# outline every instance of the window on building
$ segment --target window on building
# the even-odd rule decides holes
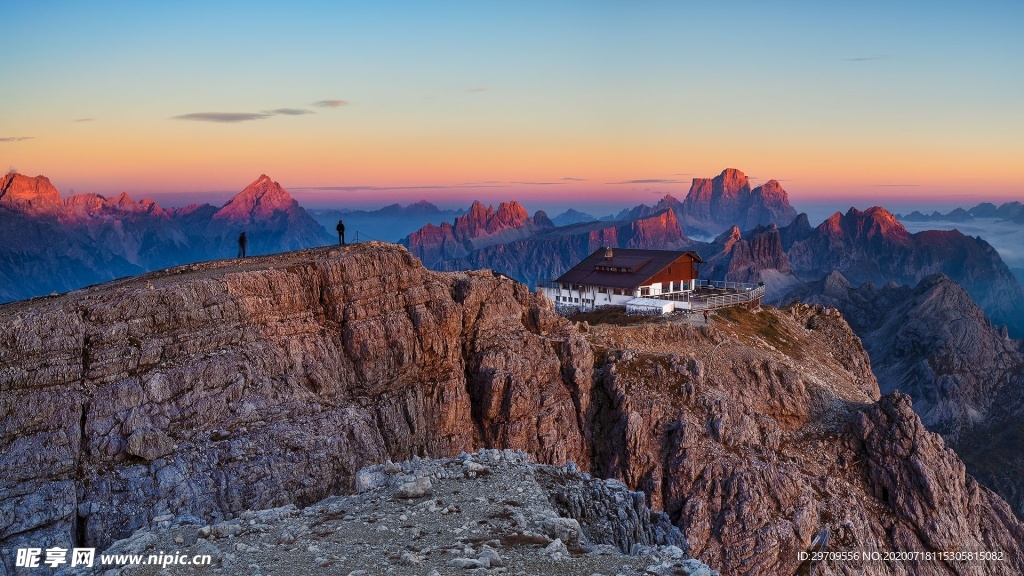
[[[640,295],[643,296],[649,296],[650,294],[650,287],[642,287],[640,290]]]
[[[599,287],[598,290],[599,293],[607,293],[607,288],[603,287]]]

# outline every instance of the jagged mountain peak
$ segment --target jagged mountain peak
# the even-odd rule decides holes
[[[276,212],[288,212],[297,208],[297,203],[291,195],[278,183],[265,174],[261,176],[232,198],[213,216],[217,219],[224,219],[241,222],[262,220],[270,217]]]
[[[788,195],[777,180],[771,180],[752,190],[749,179],[742,171],[734,168],[727,168],[714,178],[695,178],[680,208],[686,224],[690,227],[702,230],[706,233],[715,233],[725,227],[735,224],[744,230],[771,223],[786,226],[798,216],[789,202]]]
[[[880,237],[886,240],[898,242],[906,242],[911,235],[892,213],[880,206],[875,206],[862,211],[852,206],[845,215],[837,212],[819,226],[820,230],[831,235],[847,235],[859,238],[865,238]]]
[[[737,241],[742,239],[742,233],[738,226],[734,225],[714,239],[714,243],[725,245],[727,248]]]

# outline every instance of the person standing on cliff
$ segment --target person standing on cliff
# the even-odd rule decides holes
[[[703,313],[704,321],[705,324],[708,324],[709,314],[708,310],[705,309]]]
[[[243,230],[238,239],[238,244],[239,246],[238,257],[241,258],[247,257],[246,256],[247,239],[246,234]]]
[[[342,220],[339,219],[339,221],[336,227],[339,237],[339,245],[345,245],[345,227]]]

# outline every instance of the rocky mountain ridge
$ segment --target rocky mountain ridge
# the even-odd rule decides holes
[[[543,211],[539,211],[531,218],[526,210],[517,201],[501,202],[496,210],[477,201],[473,203],[467,213],[456,218],[453,224],[444,221],[440,226],[429,224],[400,241],[411,253],[429,266],[444,260],[462,257],[475,250],[491,245],[510,242],[533,235],[554,225]]]
[[[837,306],[864,341],[882,390],[888,392],[898,389],[914,398],[914,409],[930,429],[940,433],[965,461],[970,472],[1006,498],[1019,516],[1024,516],[1024,458],[1018,451],[1024,437],[1017,423],[1024,412],[1024,398],[1020,394],[1024,381],[1024,343],[1010,338],[1005,327],[995,327],[961,287],[944,275],[928,276],[913,287],[891,283],[880,287],[867,283],[856,288],[837,271],[809,288],[803,298],[808,301]]]
[[[438,261],[433,265],[435,269],[451,271],[489,268],[533,286],[540,281],[557,277],[597,249],[608,246],[624,248],[653,248],[664,249],[688,247],[695,244],[685,236],[673,210],[665,210],[656,214],[627,222],[590,222],[549,229],[523,239],[482,247],[461,257]]]
[[[873,282],[880,285],[889,282],[914,284],[932,274],[941,273],[951,278],[964,288],[995,322],[1008,325],[1014,335],[1024,334],[1024,289],[993,247],[979,237],[969,237],[957,231],[927,231],[910,234],[891,213],[878,206],[863,211],[852,208],[844,215],[838,212],[813,230],[807,228],[783,231],[783,236],[789,240],[783,243],[790,265],[796,274],[807,279],[824,277],[831,270],[838,270],[853,283]]]
[[[980,565],[942,562],[828,564],[832,574],[1017,574],[1024,566],[1024,529],[1004,501],[971,479],[954,453],[923,426],[903,394],[880,398],[867,355],[843,318],[809,306],[724,314],[706,328],[670,321],[625,326],[574,324],[555,315],[550,303],[521,284],[489,272],[431,273],[401,247],[371,243],[174,268],[50,298],[0,306],[0,320],[8,329],[0,342],[0,385],[8,391],[0,408],[0,548],[84,544],[102,546],[164,519],[190,516],[213,526],[249,510],[308,504],[355,489],[358,470],[368,464],[417,456],[451,456],[476,447],[520,449],[549,465],[575,463],[581,470],[643,490],[652,509],[663,511],[683,533],[694,556],[728,574],[793,573],[815,532],[828,527],[838,549],[923,550],[1000,550],[1005,561]]]

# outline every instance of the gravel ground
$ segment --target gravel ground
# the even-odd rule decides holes
[[[651,512],[643,503],[643,497],[615,481],[598,480],[576,471],[575,466],[555,467],[531,464],[521,452],[483,450],[451,459],[421,459],[366,468],[358,473],[356,495],[329,498],[302,510],[293,506],[243,513],[237,518],[210,526],[200,526],[191,518],[155,518],[154,525],[112,545],[105,554],[158,554],[209,555],[213,563],[207,566],[98,566],[93,574],[133,576],[158,574],[345,575],[351,576],[381,574],[432,576],[463,574],[569,575],[668,574],[709,576],[719,574],[685,555],[686,542],[663,514]]]

